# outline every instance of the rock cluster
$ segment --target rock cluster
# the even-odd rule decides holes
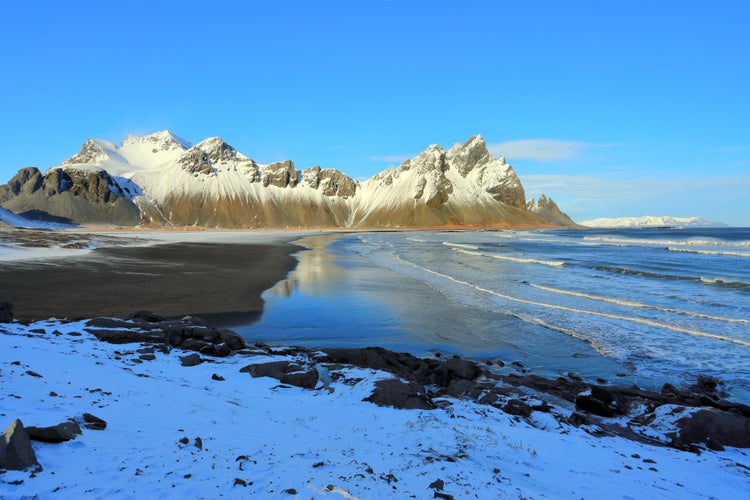
[[[699,377],[695,384],[681,390],[667,383],[659,393],[638,388],[588,383],[575,374],[551,379],[523,372],[500,374],[492,370],[492,365],[503,366],[498,360],[483,365],[455,356],[446,359],[438,355],[432,358],[421,358],[376,347],[362,348],[328,348],[313,351],[301,348],[271,348],[260,343],[250,348],[238,334],[229,330],[216,330],[195,316],[172,321],[152,313],[141,311],[126,319],[100,318],[87,321],[85,329],[100,340],[117,344],[137,343],[147,346],[137,350],[141,355],[135,362],[154,359],[153,350],[181,349],[191,353],[179,357],[183,366],[192,366],[206,361],[202,356],[222,357],[238,353],[245,356],[264,355],[286,356],[291,359],[249,364],[239,370],[254,377],[270,377],[285,385],[312,390],[332,390],[331,381],[344,379],[344,383],[357,384],[359,379],[346,380],[345,369],[352,366],[386,372],[390,375],[375,383],[373,392],[364,400],[378,405],[404,409],[436,410],[450,404],[449,398],[459,398],[494,407],[519,419],[529,419],[534,412],[551,413],[561,424],[578,426],[595,435],[616,435],[649,443],[698,452],[705,448],[719,450],[726,446],[750,448],[750,406],[726,401],[721,381],[708,377]],[[17,438],[4,437],[5,449],[13,443],[11,455],[29,456],[23,445],[24,435],[51,442],[73,438],[81,432],[76,422],[65,422],[50,428],[31,427],[23,432],[20,422],[5,432],[10,436],[19,433]],[[674,415],[672,422],[674,430],[657,439],[649,427],[666,414]],[[85,413],[81,424],[88,429],[104,429],[107,422]],[[15,459],[0,457],[1,464],[16,464]],[[213,380],[224,380],[214,374]]]
[[[122,344],[139,342],[143,343],[162,344],[190,351],[195,351],[205,356],[224,357],[245,347],[245,341],[236,333],[227,329],[215,329],[199,318],[188,316],[178,320],[168,320],[156,314],[144,311],[132,314],[128,319],[104,318],[96,318],[88,321],[86,331],[92,334],[100,340],[115,344]]]

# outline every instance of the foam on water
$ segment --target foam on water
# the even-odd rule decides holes
[[[515,257],[507,255],[495,253],[487,253],[462,250],[457,250],[468,255],[472,255],[491,258],[499,260],[503,260],[521,263],[533,264],[537,264],[555,267],[564,266],[567,262],[561,261],[542,260],[520,257]]]
[[[352,274],[336,285],[336,296],[318,295],[298,316],[323,316],[347,323],[333,342],[363,344],[348,332],[360,332],[357,315],[375,327],[362,326],[362,335],[371,346],[381,344],[378,329],[382,327],[387,347],[421,353],[434,349],[469,356],[497,354],[504,360],[523,359],[550,375],[578,371],[612,380],[622,373],[636,373],[639,385],[657,389],[665,382],[687,385],[699,374],[713,375],[727,382],[738,396],[750,402],[750,306],[747,295],[750,272],[734,255],[668,252],[663,245],[666,240],[719,241],[726,235],[721,232],[631,231],[541,230],[496,232],[378,232],[335,236],[327,250],[338,264]],[[295,302],[268,302],[278,322]],[[750,239],[750,232],[728,231],[726,238],[739,245]],[[654,245],[607,243],[603,239],[661,241]],[[390,319],[380,326],[367,312],[371,300],[378,314]],[[736,250],[716,244],[710,250],[721,252]],[[364,303],[355,304],[345,298],[355,296]],[[585,241],[593,235],[602,241]],[[353,315],[342,311],[342,307],[353,310]],[[267,331],[277,331],[272,323]],[[321,312],[331,307],[331,314]]]

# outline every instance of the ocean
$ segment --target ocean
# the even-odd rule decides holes
[[[657,390],[666,382],[685,387],[701,375],[711,375],[723,381],[732,398],[750,404],[750,229],[736,228],[599,230],[410,231],[331,234],[302,239],[310,250],[299,253],[300,265],[286,280],[264,294],[266,308],[259,322],[239,330],[248,340],[311,347],[376,345],[417,355],[459,355],[480,361],[503,360],[507,370],[524,370],[548,376],[575,374],[587,378]]]

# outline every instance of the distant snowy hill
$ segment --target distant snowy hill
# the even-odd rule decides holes
[[[0,206],[0,227],[7,226],[18,228],[52,229],[55,228],[70,227],[70,225],[44,221],[34,220],[18,215]]]
[[[605,218],[600,218],[579,222],[583,226],[599,228],[627,228],[650,227],[726,227],[724,223],[707,221],[699,217],[682,217],[660,216],[643,216],[639,217]]]
[[[316,166],[298,171],[290,160],[261,165],[214,136],[194,145],[166,130],[145,136],[127,136],[119,146],[104,140],[88,139],[76,155],[43,173],[33,166],[22,169],[6,185],[0,186],[0,205],[20,214],[31,213],[63,222],[129,225],[163,225],[243,228],[264,227],[371,227],[470,226],[494,227],[558,225],[526,207],[523,186],[512,168],[502,157],[494,158],[480,135],[446,150],[433,144],[416,157],[361,183],[334,169],[326,169]]]

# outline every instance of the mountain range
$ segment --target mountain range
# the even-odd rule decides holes
[[[361,183],[338,170],[316,166],[298,171],[290,160],[262,165],[239,152],[220,138],[214,136],[194,145],[168,131],[143,136],[129,135],[118,145],[99,139],[88,139],[77,154],[43,173],[36,167],[22,168],[6,185],[0,185],[0,206],[27,219],[76,224],[100,224],[130,226],[192,226],[234,228],[288,227],[342,228],[576,226],[548,197],[527,201],[520,179],[503,157],[492,157],[481,135],[475,136],[446,150],[433,144],[416,156]]]
[[[699,217],[648,216],[641,216],[639,217],[600,218],[579,222],[582,226],[598,228],[630,228],[663,227],[679,228],[686,227],[728,227],[720,222],[711,222]]]

